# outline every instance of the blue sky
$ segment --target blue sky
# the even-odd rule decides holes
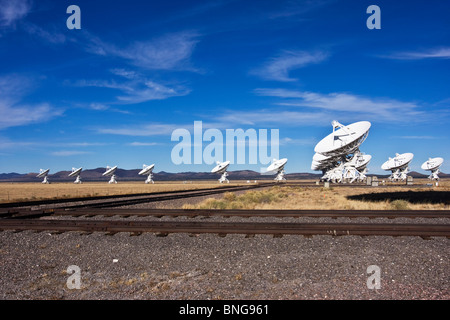
[[[133,1],[98,1],[0,0],[0,172],[36,172],[41,168],[51,168],[51,173],[76,167],[93,168],[117,165],[126,169],[142,168],[142,164],[156,163],[155,172],[209,171],[214,166],[206,163],[174,165],[170,153],[178,143],[170,139],[173,131],[180,128],[192,131],[194,121],[202,121],[204,129],[219,129],[225,137],[226,129],[279,129],[279,155],[289,159],[285,172],[309,172],[315,144],[332,131],[331,121],[335,119],[344,124],[365,120],[373,123],[368,137],[360,150],[373,156],[368,172],[381,173],[380,165],[396,153],[411,152],[415,154],[411,169],[421,172],[420,165],[430,157],[444,157],[443,172],[450,172],[449,123],[450,115],[450,3],[446,1],[344,1],[330,0],[308,1]],[[368,5],[377,4],[381,10],[381,29],[369,30],[366,25]],[[73,3],[81,8],[81,29],[68,29],[66,8]],[[232,164],[229,170],[249,169],[258,171],[267,164]]]

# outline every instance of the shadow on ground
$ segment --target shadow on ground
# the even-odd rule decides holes
[[[406,192],[393,192],[375,193],[347,196],[347,199],[352,200],[366,201],[373,202],[381,202],[388,201],[403,200],[413,204],[427,203],[432,204],[441,204],[450,205],[450,191],[408,191]]]

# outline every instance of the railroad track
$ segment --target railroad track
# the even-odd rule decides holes
[[[186,233],[190,234],[213,233],[223,236],[227,234],[243,234],[247,235],[264,234],[271,234],[276,237],[293,234],[306,236],[319,235],[351,235],[368,236],[373,235],[396,236],[419,236],[424,238],[437,237],[450,237],[450,224],[377,223],[310,223],[264,222],[222,222],[188,221],[144,221],[124,219],[116,220],[96,220],[80,218],[68,220],[63,218],[68,216],[81,217],[107,216],[136,217],[154,216],[159,217],[168,216],[175,217],[182,216],[195,217],[199,216],[208,217],[218,216],[227,217],[276,217],[281,218],[294,217],[361,218],[427,218],[432,219],[441,218],[450,218],[450,210],[407,210],[403,211],[391,210],[250,210],[214,210],[152,209],[73,209],[67,210],[54,209],[35,212],[19,212],[7,218],[0,219],[0,230],[10,230],[21,231],[26,230],[62,232],[72,231],[87,232],[102,232],[113,234],[120,232],[128,232],[135,235],[145,232],[151,232],[160,235],[167,235],[171,233]],[[38,219],[50,215],[58,218],[54,220]]]
[[[450,210],[288,210],[260,209],[256,210],[236,209],[237,210],[229,209],[224,210],[216,209],[122,209],[118,208],[110,209],[91,208],[77,209],[70,208],[68,209],[52,209],[17,211],[10,211],[6,217],[14,219],[27,218],[37,218],[50,215],[55,216],[90,217],[98,216],[109,217],[117,216],[126,217],[142,217],[151,216],[160,218],[164,216],[175,217],[184,216],[193,218],[198,217],[213,217],[217,216],[228,217],[242,217],[246,218],[255,217],[299,218],[304,217],[327,218],[387,218],[391,219],[398,218],[450,218]]]
[[[110,234],[121,232],[128,232],[134,235],[139,235],[145,232],[151,232],[161,236],[166,236],[170,233],[186,233],[190,234],[213,233],[223,236],[230,234],[243,234],[250,236],[257,234],[268,234],[278,237],[285,235],[302,235],[306,236],[321,235],[331,235],[335,236],[348,235],[371,236],[419,236],[424,238],[435,237],[450,237],[450,224],[392,224],[342,223],[338,224],[334,223],[248,223],[201,222],[197,221],[193,222],[146,221],[78,220],[47,220],[25,219],[2,219],[0,223],[0,230],[10,230],[19,231],[28,230],[62,232],[72,231],[85,232],[102,232]]]

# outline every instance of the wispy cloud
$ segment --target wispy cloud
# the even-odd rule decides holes
[[[150,136],[171,135],[174,130],[180,128],[187,128],[182,125],[178,124],[151,123],[147,124],[130,126],[125,127],[107,128],[95,128],[94,130],[102,134],[124,135],[127,136]],[[193,123],[189,126],[192,127]]]
[[[31,1],[27,0],[0,0],[0,28],[15,27],[15,23],[26,16],[30,12],[31,8]]]
[[[311,52],[303,51],[288,51],[286,50],[276,57],[272,58],[260,67],[250,72],[250,74],[256,75],[266,80],[272,80],[286,82],[296,81],[297,79],[290,77],[289,73],[293,70],[302,68],[312,64],[316,64],[326,60],[329,56],[328,52],[320,51]]]
[[[14,74],[8,75],[0,76],[0,130],[11,127],[27,125],[33,123],[38,123],[47,121],[52,118],[59,116],[63,113],[63,110],[54,108],[50,104],[45,102],[32,104],[24,103],[23,99],[33,86],[33,81],[29,78],[19,75]]]
[[[135,146],[139,147],[143,146],[143,147],[159,145],[159,143],[153,142],[133,142],[128,144],[131,146]]]
[[[64,157],[69,156],[79,155],[88,154],[92,152],[83,151],[65,150],[62,151],[57,151],[50,153],[54,156],[60,156]]]
[[[190,58],[195,47],[198,41],[198,33],[184,31],[182,32],[167,34],[153,40],[141,41],[136,41],[129,45],[124,47],[120,47],[106,42],[95,36],[90,34],[86,34],[87,41],[86,50],[92,53],[99,55],[118,57],[126,60],[132,64],[150,70],[177,70],[198,71],[190,64]]]
[[[395,138],[406,139],[423,140],[423,139],[427,140],[431,139],[435,140],[433,139],[439,139],[439,137],[433,136],[419,136],[415,135],[417,136],[398,136]]]
[[[443,48],[438,48],[430,49],[422,51],[416,51],[402,52],[394,53],[387,55],[381,55],[377,57],[392,59],[403,60],[410,60],[433,59],[450,59],[450,47],[445,47]]]
[[[405,122],[413,120],[424,120],[428,117],[419,104],[412,102],[404,102],[393,99],[385,98],[376,98],[366,97],[349,93],[332,93],[326,94],[303,91],[299,91],[283,89],[257,89],[255,92],[259,95],[265,96],[278,97],[282,99],[277,105],[287,107],[294,107],[301,108],[316,109],[329,115],[334,115],[347,117],[364,117],[370,120],[376,121],[399,122]]]

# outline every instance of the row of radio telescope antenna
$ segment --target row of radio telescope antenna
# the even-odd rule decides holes
[[[312,160],[311,169],[315,171],[322,171],[323,175],[320,180],[336,183],[349,182],[363,182],[367,177],[366,175],[368,171],[367,167],[372,157],[361,152],[359,148],[366,139],[368,135],[371,123],[367,121],[360,121],[345,126],[334,120],[332,123],[333,131],[319,142],[314,149],[315,153]],[[395,158],[390,158],[380,167],[384,170],[392,172],[388,179],[394,182],[407,180],[407,174],[410,172],[409,165],[414,156],[411,152],[410,153],[396,154]],[[266,169],[266,173],[276,173],[275,181],[286,181],[284,168],[287,162],[287,158],[281,159],[273,159],[271,165]],[[431,171],[430,180],[439,180],[438,174],[444,158],[436,157],[438,158],[430,158],[422,164],[421,169]],[[230,164],[230,160],[223,162],[219,162],[210,172],[221,174],[219,181],[221,183],[229,183],[227,170]],[[145,183],[154,183],[153,178],[153,174],[154,164],[148,166],[144,164],[142,170],[137,174],[147,176]],[[109,183],[117,183],[115,174],[117,166],[111,168],[107,166],[103,176],[110,177]],[[68,177],[76,177],[75,183],[81,183],[81,175],[82,168],[73,168]],[[37,177],[44,177],[43,183],[48,183],[48,177],[49,169],[45,170],[41,170]]]
[[[360,121],[345,126],[334,120],[332,123],[333,131],[319,142],[314,149],[315,153],[312,160],[311,169],[317,171],[322,171],[323,175],[321,180],[336,183],[346,182],[351,183],[355,181],[362,182],[367,178],[366,175],[368,171],[367,166],[373,156],[365,154],[360,151],[360,146],[366,139],[368,135],[371,123],[367,121]],[[394,158],[390,158],[380,167],[386,171],[391,171],[391,175],[388,179],[393,182],[407,180],[407,175],[410,171],[409,166],[414,156],[412,153],[397,154]],[[430,180],[439,180],[438,174],[444,159],[440,157],[435,158],[430,158],[422,164],[421,169],[431,171]]]
[[[275,180],[277,181],[281,181],[285,180],[284,175],[284,167],[287,162],[286,158],[282,159],[274,159],[271,165],[267,169],[267,173],[277,173]],[[230,161],[223,162],[217,162],[215,167],[210,172],[215,173],[222,174],[219,180],[220,184],[225,182],[229,183],[227,170],[230,164]],[[154,183],[153,178],[153,170],[156,164],[148,165],[144,164],[142,170],[137,174],[147,176],[147,179],[145,180],[145,184]],[[116,176],[115,174],[118,166],[111,167],[107,166],[105,171],[102,176],[110,177],[109,184],[113,184],[117,183]],[[72,168],[72,172],[67,176],[77,178],[74,182],[76,184],[81,184],[81,174],[82,168]],[[47,170],[40,169],[40,173],[36,177],[45,179],[41,182],[44,184],[48,184],[49,182],[48,176],[50,169],[45,169]]]

